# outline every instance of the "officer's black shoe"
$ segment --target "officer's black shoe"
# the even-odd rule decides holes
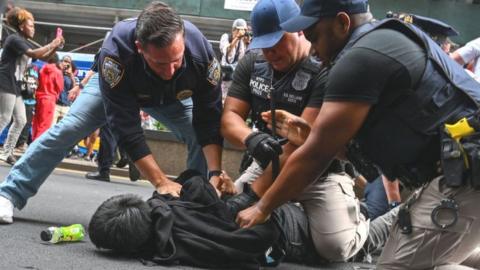
[[[88,179],[92,180],[96,180],[108,182],[110,181],[110,176],[108,172],[90,172],[85,175],[85,177]]]
[[[116,163],[116,167],[120,168],[124,168],[129,162],[128,158],[127,157],[123,157]]]
[[[239,212],[249,207],[255,203],[260,199],[250,187],[244,189],[244,192],[234,196],[227,200],[226,204],[231,214],[235,217],[238,213]]]
[[[129,177],[132,182],[139,180],[141,175],[140,174],[140,173],[133,162],[129,162]]]

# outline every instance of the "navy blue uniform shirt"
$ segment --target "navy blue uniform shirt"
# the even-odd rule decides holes
[[[136,37],[135,32],[137,19],[127,19],[116,24],[102,46],[99,57],[100,86],[104,100],[108,121],[117,137],[119,145],[123,146],[134,161],[142,158],[151,153],[146,143],[141,125],[139,111],[141,107],[147,107],[160,106],[191,97],[193,101],[193,125],[199,144],[203,146],[210,144],[222,144],[222,138],[220,134],[221,103],[220,76],[220,66],[214,55],[212,47],[200,31],[190,22],[184,20],[185,32],[185,52],[182,66],[175,74],[171,80],[166,81],[155,75],[143,58],[137,51],[135,44]]]

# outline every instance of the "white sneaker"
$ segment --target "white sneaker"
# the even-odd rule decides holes
[[[13,209],[14,207],[11,201],[6,198],[2,196],[0,196],[0,224],[9,224],[13,223]]]

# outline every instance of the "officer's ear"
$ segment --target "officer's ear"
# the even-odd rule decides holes
[[[346,37],[349,35],[351,26],[351,21],[350,17],[347,13],[343,12],[339,12],[334,19],[333,26],[333,30],[335,35],[339,37]]]
[[[144,49],[141,43],[137,40],[136,39],[135,43],[137,50],[137,51],[139,54],[143,54],[144,50]]]

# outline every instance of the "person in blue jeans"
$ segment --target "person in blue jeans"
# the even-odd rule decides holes
[[[13,207],[21,209],[26,205],[28,199],[36,194],[39,188],[55,168],[78,141],[87,136],[98,128],[106,124],[106,118],[98,81],[98,74],[94,74],[73,104],[66,117],[43,134],[28,147],[26,151],[13,167],[0,186],[0,223],[12,223]],[[206,167],[204,158],[200,147],[196,142],[193,130],[188,121],[191,116],[191,99],[153,110],[145,109],[156,119],[160,120],[173,131],[175,135],[179,137],[176,132],[181,130],[184,140],[188,145],[188,152],[187,167],[201,171],[205,171]],[[182,112],[185,118],[180,121],[173,120],[172,114],[177,115]]]
[[[166,4],[159,2],[153,2],[143,10],[138,19],[127,19],[116,24],[102,45],[95,70],[99,71],[73,105],[66,117],[31,146],[0,186],[0,222],[12,223],[13,206],[20,209],[25,206],[27,199],[35,194],[48,175],[62,159],[74,144],[97,128],[108,122],[112,129],[120,146],[124,148],[141,173],[152,183],[160,194],[179,195],[181,186],[167,178],[155,161],[146,143],[140,123],[139,108],[167,126],[179,139],[187,144],[189,154],[186,166],[206,174],[208,169],[210,180],[215,186],[222,186],[221,171],[221,155],[223,139],[220,134],[221,100],[220,81],[220,66],[214,55],[213,49],[201,32],[191,22],[183,21],[177,13]]]

